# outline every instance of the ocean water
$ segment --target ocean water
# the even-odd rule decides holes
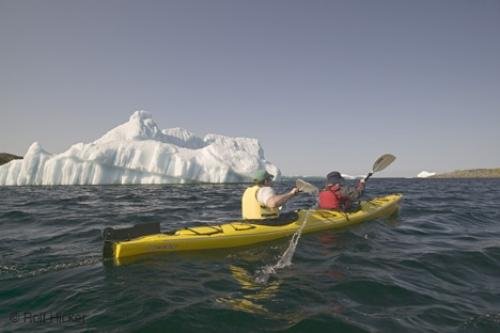
[[[290,238],[250,247],[189,253],[153,255],[123,266],[104,265],[101,257],[102,243],[101,232],[106,227],[123,227],[138,223],[160,221],[163,230],[172,230],[193,224],[220,223],[239,216],[243,184],[219,185],[0,187],[0,332],[108,331],[113,332],[276,332],[500,332],[500,180],[382,179],[371,179],[367,186],[366,197],[398,192],[404,195],[399,214],[389,219],[368,222],[342,230],[301,236],[290,267],[281,269],[264,283],[256,283],[256,274],[262,267],[275,264],[289,244]],[[314,198],[303,193],[287,205],[288,210],[313,206]],[[290,188],[292,182],[277,183],[278,192]]]

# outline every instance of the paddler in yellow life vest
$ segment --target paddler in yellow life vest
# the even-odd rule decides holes
[[[242,215],[243,219],[270,219],[279,217],[279,207],[299,192],[298,188],[296,186],[290,191],[283,194],[276,194],[273,188],[271,187],[273,176],[264,170],[258,170],[255,175],[254,180],[254,185],[246,189],[242,197]]]

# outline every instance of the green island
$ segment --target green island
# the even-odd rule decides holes
[[[18,159],[22,159],[22,157],[15,155],[7,153],[0,153],[0,165],[10,162],[11,160]]]
[[[429,177],[430,178],[500,178],[500,168],[485,168],[481,169],[458,170],[451,172],[439,174]]]

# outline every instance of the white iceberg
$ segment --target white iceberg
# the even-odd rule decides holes
[[[0,167],[0,185],[71,185],[124,184],[154,184],[198,182],[217,183],[249,181],[256,169],[265,169],[270,173],[279,177],[281,173],[279,169],[264,158],[264,152],[257,139],[208,134],[202,138],[182,128],[175,128],[160,130],[149,112],[135,111],[127,122],[111,130],[99,139],[91,143],[77,143],[61,154],[52,154],[47,152],[36,142],[31,145],[22,160],[14,160]]]
[[[341,174],[344,179],[350,180],[361,179],[366,177],[366,175],[358,175],[354,176],[346,174],[342,174],[344,173]]]
[[[417,178],[425,178],[430,177],[436,175],[436,173],[434,172],[423,171],[421,172],[417,175]]]

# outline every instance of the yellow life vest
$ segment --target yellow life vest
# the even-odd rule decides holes
[[[243,219],[260,219],[277,218],[279,215],[279,208],[270,208],[262,205],[258,202],[257,197],[257,192],[261,187],[257,185],[255,185],[246,189],[242,197],[242,215]]]

